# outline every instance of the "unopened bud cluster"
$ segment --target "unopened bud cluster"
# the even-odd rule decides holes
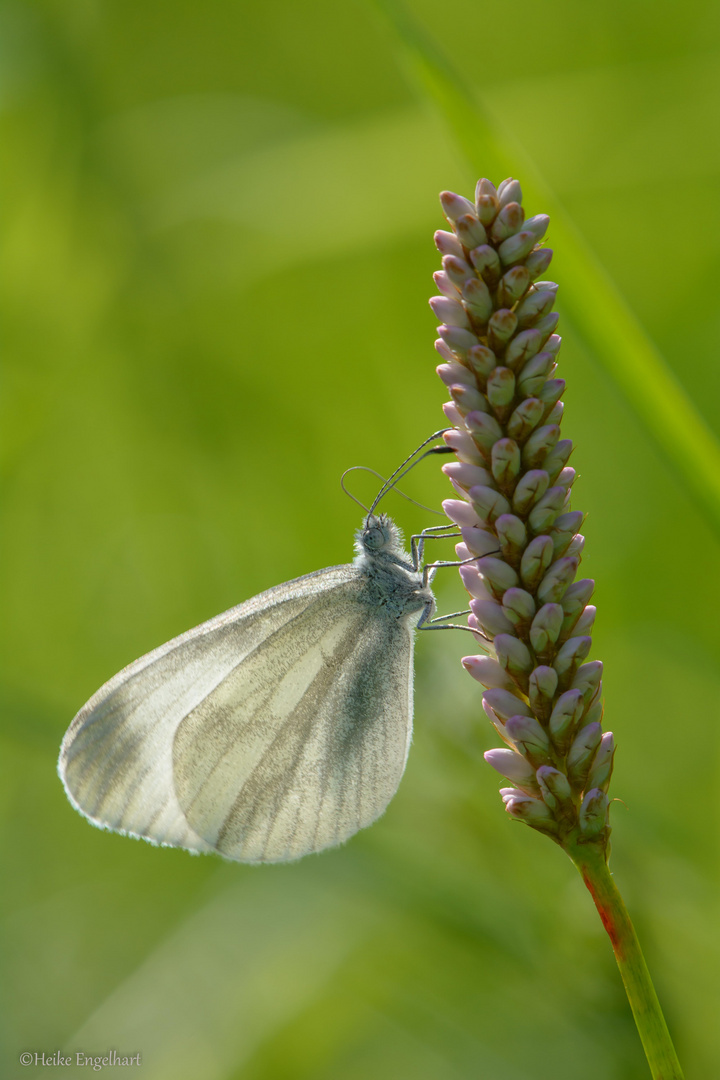
[[[579,533],[584,514],[570,509],[570,494],[576,471],[567,465],[573,444],[560,436],[565,381],[555,377],[560,338],[555,332],[559,316],[552,311],[558,286],[542,278],[551,261],[553,251],[540,245],[550,220],[543,214],[525,219],[519,182],[510,178],[496,187],[484,178],[477,185],[475,201],[445,191],[439,198],[452,230],[436,232],[443,268],[433,276],[440,294],[429,301],[440,322],[436,347],[444,361],[437,370],[453,399],[443,407],[452,428],[444,436],[458,460],[443,467],[460,498],[444,502],[445,513],[459,526],[463,542],[457,547],[461,576],[471,597],[469,623],[486,645],[489,655],[465,657],[462,664],[485,688],[482,706],[507,747],[487,752],[485,760],[514,786],[500,789],[508,814],[564,843],[569,837],[606,844],[609,833],[607,792],[615,753],[612,733],[602,733],[601,662],[588,661],[595,610],[589,603],[595,583],[588,579],[576,580],[584,539]]]

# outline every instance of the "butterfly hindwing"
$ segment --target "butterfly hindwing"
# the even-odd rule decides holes
[[[366,581],[353,564],[324,570],[273,589],[184,634],[130,665],[102,688],[77,715],[63,742],[59,768],[70,799],[94,824],[196,852],[213,850],[242,861],[288,859],[341,841],[380,814],[398,786],[407,753],[412,712],[411,693],[412,634],[405,621],[385,616],[366,601]]]
[[[408,751],[412,713],[411,690],[412,636],[406,623],[391,617],[382,617],[362,599],[363,581],[356,581],[319,599],[292,622],[267,639],[181,722],[174,740],[174,770],[177,795],[191,827],[222,854],[245,861],[271,861],[293,858],[340,842],[381,815],[399,785]]]

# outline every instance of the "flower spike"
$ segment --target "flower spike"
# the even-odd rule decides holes
[[[595,583],[576,579],[584,541],[579,531],[584,515],[569,506],[576,471],[567,465],[573,442],[560,436],[565,382],[556,376],[561,338],[555,333],[559,317],[553,310],[558,285],[542,278],[550,263],[553,251],[541,245],[550,221],[546,214],[525,217],[520,184],[510,177],[496,188],[488,179],[479,180],[474,201],[445,191],[440,200],[450,228],[435,234],[443,268],[434,277],[441,293],[429,302],[440,322],[438,348],[445,362],[437,369],[453,400],[444,408],[452,427],[444,437],[459,459],[443,467],[458,496],[443,503],[448,517],[460,527],[463,541],[458,547],[461,574],[471,598],[469,624],[491,642],[490,655],[465,657],[462,665],[485,689],[482,705],[507,747],[486,753],[487,763],[518,786],[500,790],[508,813],[568,848],[575,843],[595,844],[606,857],[609,833],[607,792],[615,750],[612,734],[602,735],[601,663],[587,660],[596,609],[588,604]]]

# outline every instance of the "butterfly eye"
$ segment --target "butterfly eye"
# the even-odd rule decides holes
[[[389,539],[389,533],[386,525],[382,518],[373,518],[369,518],[365,526],[362,539],[363,545],[367,550],[378,551],[385,547]]]

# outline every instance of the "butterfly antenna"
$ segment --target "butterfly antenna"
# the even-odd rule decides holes
[[[343,492],[360,506],[366,513],[366,514],[370,512],[366,506],[346,488],[344,481],[349,472],[361,469],[365,469],[368,467],[360,466],[354,466],[345,470],[341,477],[340,484]],[[374,470],[368,469],[367,471],[374,472]]]
[[[364,466],[354,466],[345,471],[341,480],[341,486],[344,492],[361,506],[368,513],[367,508],[354,496],[348,491],[343,482],[344,477],[351,471],[356,470],[368,471],[380,479],[384,485],[388,483],[382,475],[376,470],[370,467]],[[407,494],[403,492],[393,483],[389,485],[395,492],[413,504],[426,511],[440,516],[444,516],[438,511],[421,503]]]
[[[423,458],[429,454],[438,452],[444,453],[453,451],[448,447],[438,447],[426,452],[421,458],[413,461],[417,454],[429,443],[451,429],[446,427],[435,432],[420,444],[391,475],[384,483],[369,510],[367,514],[373,514],[379,502],[394,485],[396,481],[400,479],[405,475]],[[431,511],[438,514],[438,511]]]

